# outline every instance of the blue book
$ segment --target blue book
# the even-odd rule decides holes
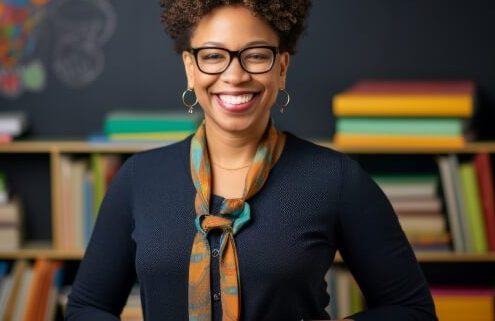
[[[88,245],[90,239],[94,224],[94,218],[95,216],[93,212],[94,210],[94,178],[93,173],[89,172],[85,174],[83,182],[83,216],[84,220],[83,229],[83,239],[85,247]]]

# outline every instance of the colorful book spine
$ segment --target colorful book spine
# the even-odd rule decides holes
[[[443,147],[460,148],[464,146],[465,144],[464,138],[460,136],[434,136],[428,135],[422,136],[400,135],[377,135],[357,134],[335,133],[333,140],[337,146],[354,147],[374,147],[379,148],[379,147],[402,148],[407,147],[428,148]]]
[[[495,251],[495,190],[493,181],[494,177],[489,153],[481,153],[476,155],[475,156],[474,161],[482,204],[482,206],[484,217],[486,234],[489,251]]]
[[[485,253],[487,250],[487,242],[485,232],[483,216],[481,206],[480,196],[474,166],[472,162],[465,163],[462,163],[459,168],[459,172],[461,180],[461,186],[465,202],[467,217],[469,222],[470,234],[473,244],[473,252],[478,253]]]
[[[460,117],[467,118],[472,116],[473,112],[473,97],[469,95],[430,95],[426,94],[422,95],[394,94],[344,94],[335,95],[333,102],[334,114],[337,116],[417,116],[440,117]]]
[[[473,111],[475,87],[473,81],[418,81],[396,80],[385,81],[375,80],[364,80],[356,83],[349,89],[335,96],[333,100],[334,115],[339,116],[368,116],[377,117],[382,116],[391,117],[395,116],[428,117],[461,117],[466,118],[472,116]]]
[[[453,174],[453,171],[449,157],[456,157],[454,156],[441,156],[437,158],[437,163],[439,168],[442,188],[445,201],[450,233],[452,237],[454,252],[466,252],[466,243],[464,239],[464,235],[462,226],[461,215],[458,203],[456,199],[457,196]]]
[[[379,117],[375,118],[365,117],[341,117],[336,120],[336,131],[340,133],[351,134],[375,134],[422,135],[440,135],[449,136],[462,135],[463,127],[463,120],[454,118],[418,118],[414,117],[410,118],[403,118],[393,117],[387,118]]]
[[[433,288],[432,293],[438,319],[442,321],[456,321],[460,320],[483,321],[494,320],[495,316],[495,308],[493,303],[495,298],[494,290],[489,288],[485,289],[462,288]]]

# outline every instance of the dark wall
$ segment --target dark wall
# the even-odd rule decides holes
[[[300,42],[299,51],[293,58],[287,88],[293,100],[283,115],[275,113],[275,118],[279,126],[307,138],[329,138],[334,131],[330,104],[332,95],[342,90],[359,78],[474,79],[479,87],[480,107],[476,123],[483,138],[495,137],[490,121],[495,118],[495,3],[491,0],[383,0],[379,1],[357,0],[315,0],[307,32]],[[0,97],[0,110],[21,109],[28,112],[32,123],[31,133],[36,136],[82,136],[100,130],[105,112],[116,109],[162,109],[183,111],[180,96],[186,85],[180,58],[173,52],[171,43],[160,27],[158,0],[146,1],[112,0],[112,4],[117,14],[117,30],[109,42],[104,45],[105,69],[95,82],[82,89],[72,89],[62,84],[50,71],[47,87],[41,94],[27,93],[14,100]],[[50,53],[45,56],[45,63],[50,64]]]

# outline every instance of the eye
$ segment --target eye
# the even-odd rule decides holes
[[[248,63],[264,63],[270,61],[271,61],[273,55],[271,51],[261,48],[254,48],[248,50],[244,52],[243,56],[243,60]]]
[[[222,52],[208,49],[207,50],[203,50],[199,53],[198,57],[202,62],[209,63],[215,63],[223,61],[226,59],[226,54]]]

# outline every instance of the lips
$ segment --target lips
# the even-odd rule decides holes
[[[229,112],[243,112],[251,108],[256,100],[258,93],[254,92],[244,92],[242,93],[219,93],[214,95],[219,106],[223,109]]]

